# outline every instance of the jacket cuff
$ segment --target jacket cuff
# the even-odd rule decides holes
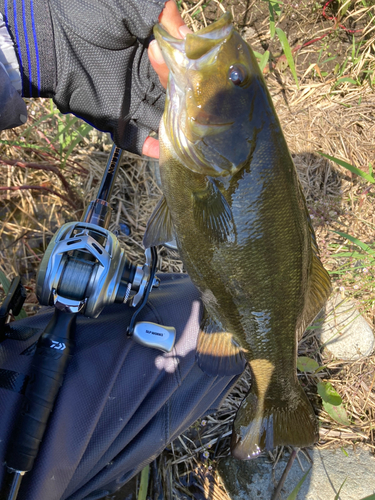
[[[16,49],[20,71],[22,76],[22,95],[26,97],[53,97],[56,85],[56,61],[52,23],[48,0],[33,0],[26,2],[19,0],[10,1],[0,0],[0,10],[3,14],[6,26]]]
[[[6,72],[14,88],[21,94],[22,92],[22,81],[16,51],[13,42],[7,29],[1,13],[0,14],[0,64]]]
[[[3,65],[0,62],[0,130],[8,129],[16,127],[25,123],[27,118],[27,113],[26,106],[20,95],[12,84],[8,76],[8,74]]]

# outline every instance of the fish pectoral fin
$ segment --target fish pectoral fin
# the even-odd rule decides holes
[[[174,239],[173,225],[169,209],[167,205],[164,195],[159,201],[147,224],[146,231],[143,240],[144,247],[147,248],[164,244]]]
[[[216,241],[223,242],[229,240],[233,233],[232,213],[229,204],[213,181],[208,179],[204,189],[196,191],[192,194],[193,198],[193,202],[194,218],[197,224],[200,229],[210,241]]]
[[[244,371],[246,364],[246,360],[243,354],[244,350],[235,341],[231,333],[225,331],[215,322],[210,317],[205,316],[202,322],[197,345],[196,356],[197,362],[202,371],[210,376],[224,375],[235,375],[240,374]]]
[[[289,401],[279,401],[277,397],[263,398],[255,391],[254,384],[238,410],[233,426],[233,430],[231,442],[231,452],[233,457],[242,460],[248,460],[258,457],[263,450],[272,450],[275,446],[288,445],[303,448],[314,444],[319,438],[317,420],[310,402],[298,382]]]

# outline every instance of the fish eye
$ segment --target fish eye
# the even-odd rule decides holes
[[[234,85],[239,86],[245,81],[246,77],[245,69],[240,65],[232,65],[229,70],[229,79]]]

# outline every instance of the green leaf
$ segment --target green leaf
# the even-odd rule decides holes
[[[338,234],[342,237],[347,239],[358,246],[368,254],[372,256],[375,256],[375,250],[373,250],[370,246],[354,237],[343,232],[339,231],[333,231]]]
[[[306,472],[296,486],[291,493],[287,498],[287,500],[296,500],[297,496],[297,495],[305,480],[307,476],[311,470],[311,467],[310,469],[306,471]]]
[[[144,467],[141,473],[140,486],[138,494],[137,500],[146,500],[148,488],[149,478],[149,470],[150,468],[148,464],[146,467]]]
[[[313,359],[308,357],[302,356],[301,356],[297,358],[297,369],[302,372],[313,373],[319,368],[319,364]]]
[[[330,61],[336,59],[337,56],[334,56],[330,57],[321,62],[322,65],[325,64]]]
[[[283,3],[276,0],[267,0],[268,2],[269,11],[269,15],[270,31],[271,39],[274,37],[275,33],[275,27],[276,23],[275,18],[275,14],[279,16],[281,12],[281,7],[279,5]]]
[[[319,395],[322,397],[323,403],[325,402],[332,405],[337,406],[341,405],[342,401],[341,397],[340,396],[335,390],[330,383],[319,382],[317,385],[317,390]]]
[[[70,120],[66,119],[65,125],[63,121],[59,121],[58,126],[58,133],[54,140],[59,142],[62,148],[65,149],[72,141],[76,137],[77,133],[76,129],[73,128],[73,126],[78,120],[78,118],[74,117]]]
[[[62,163],[62,167],[64,167],[70,155],[75,147],[93,128],[92,126],[87,124],[82,124],[77,130],[77,137],[71,142],[69,147],[65,155],[64,161]]]
[[[322,152],[318,152],[320,155],[327,158],[341,166],[358,175],[366,180],[371,183],[375,183],[375,179],[373,175],[367,174],[356,167],[344,161],[331,156],[323,153]]]
[[[32,125],[27,128],[23,134],[25,137],[30,135],[31,132],[37,129],[39,125],[45,121],[52,119],[54,116],[58,114],[58,113],[57,109],[56,111],[52,111],[52,112],[48,114],[43,116],[39,119],[32,122]]]
[[[10,282],[3,271],[0,268],[0,282],[4,290],[5,294],[7,294],[9,290],[10,284]]]
[[[354,258],[359,259],[363,258],[364,256],[362,253],[353,251],[353,252],[348,251],[346,252],[341,252],[333,254],[332,257],[338,258],[343,257],[350,257]],[[342,234],[344,234],[343,232]],[[353,269],[355,269],[354,267]]]
[[[349,457],[349,455],[347,451],[346,451],[344,447],[341,447],[341,450],[343,454],[347,457]]]
[[[44,151],[48,152],[52,151],[50,146],[39,146],[34,144],[28,143],[23,142],[25,141],[14,141],[0,140],[0,144],[2,144],[14,146],[18,146],[22,148],[28,149],[29,148],[31,149]]]
[[[337,422],[342,425],[350,425],[350,422],[348,418],[347,413],[345,409],[342,404],[338,405],[333,405],[323,400],[323,406],[326,411],[331,417],[331,418]]]
[[[259,62],[259,66],[262,72],[263,72],[264,69],[269,59],[269,55],[270,55],[269,51],[267,50],[262,56]]]
[[[360,500],[375,500],[375,494],[373,494],[371,495],[366,497]]]
[[[284,32],[280,28],[276,28],[276,32],[280,41],[281,44],[288,63],[293,76],[296,83],[297,88],[299,89],[299,86],[295,67],[291,49],[288,42],[287,38]]]
[[[346,477],[340,487],[336,495],[335,496],[334,500],[339,500],[339,498],[341,490],[343,487],[347,479],[347,477]]]
[[[351,0],[347,0],[344,4],[340,9],[340,17],[343,17],[347,11],[351,3]]]
[[[334,87],[339,85],[339,84],[347,82],[356,85],[359,83],[357,81],[349,77],[344,77],[339,79],[338,79],[334,86]]]

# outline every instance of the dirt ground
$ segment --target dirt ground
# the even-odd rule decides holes
[[[195,31],[214,21],[226,10],[232,12],[235,26],[257,53],[271,52],[264,75],[302,184],[317,237],[323,263],[331,273],[334,291],[354,300],[370,324],[374,328],[374,267],[365,252],[361,258],[336,257],[340,252],[358,249],[334,231],[343,231],[374,249],[375,231],[374,186],[319,154],[324,153],[354,165],[365,173],[371,172],[375,157],[375,98],[373,89],[375,64],[374,2],[351,2],[347,12],[342,11],[343,1],[285,0],[276,25],[286,33],[294,59],[299,83],[297,87],[277,36],[270,36],[269,2],[262,0],[178,1],[187,24]],[[84,206],[95,196],[111,145],[107,137],[94,131],[80,140],[61,168],[64,146],[53,131],[63,119],[54,115],[45,120],[50,111],[49,101],[42,100],[30,103],[30,125],[7,132],[0,142],[0,266],[8,278],[20,273],[27,285],[28,294],[25,309],[29,315],[38,310],[34,286],[39,262],[54,232],[65,222],[79,219]],[[300,344],[299,355],[314,357],[323,367],[318,377],[299,374],[320,420],[320,448],[365,443],[375,452],[373,423],[375,414],[375,356],[354,362],[341,362],[322,351],[313,330]],[[169,447],[151,466],[148,498],[182,499],[228,499],[215,470],[218,460],[228,454],[231,426],[238,407],[250,385],[250,376],[246,374],[217,414],[197,423]],[[157,181],[155,162],[126,153],[113,195],[113,214],[110,229],[119,231],[119,238],[129,257],[136,263],[144,261],[142,240],[148,218],[161,195]],[[342,427],[324,411],[316,389],[317,380],[331,381],[343,400],[352,425]],[[182,272],[183,266],[177,255],[165,248],[160,251],[160,271]],[[140,477],[115,496],[117,500],[132,500],[136,498]],[[289,453],[288,449],[279,449],[269,457],[275,462],[280,453]],[[365,272],[358,273],[356,263],[359,259]],[[162,489],[164,497],[154,493]]]

